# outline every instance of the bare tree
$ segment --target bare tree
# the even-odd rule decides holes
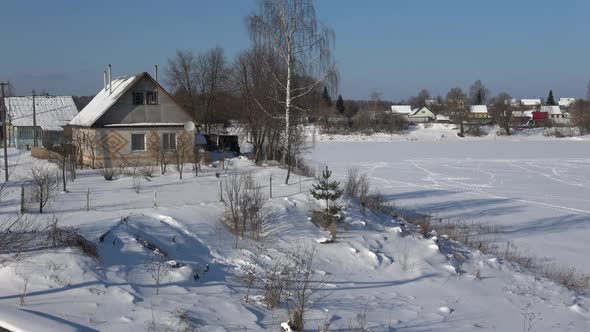
[[[284,107],[285,133],[285,141],[287,172],[285,183],[289,182],[292,160],[291,120],[292,109],[306,110],[296,105],[297,100],[304,97],[316,88],[327,81],[335,82],[336,74],[332,55],[334,32],[322,25],[316,18],[314,5],[312,0],[260,0],[258,12],[248,17],[247,21],[251,39],[255,46],[271,50],[282,61],[283,74],[270,70],[280,88],[270,96],[278,103]],[[294,82],[297,76],[315,77],[314,81],[296,86]]]
[[[414,107],[418,108],[425,107],[427,102],[431,97],[429,91],[426,89],[421,89],[418,94],[419,95],[410,98],[409,103],[411,105]]]
[[[210,125],[214,122],[217,103],[217,101],[226,83],[227,73],[226,62],[223,49],[220,47],[215,47],[202,54],[199,54],[196,61],[197,73],[196,87],[197,97],[201,115],[201,121],[205,126],[205,132],[209,133],[211,129]]]
[[[315,274],[315,265],[314,261],[316,252],[315,244],[311,246],[305,246],[302,252],[292,254],[292,266],[287,284],[287,294],[290,294],[287,301],[290,314],[291,327],[297,331],[304,331],[304,314],[328,295],[321,290],[326,284],[326,278]]]
[[[453,88],[447,93],[446,100],[446,105],[449,112],[454,123],[458,125],[460,130],[460,135],[464,135],[464,122],[466,121],[469,111],[467,100],[467,96],[465,94],[460,88]]]
[[[277,66],[279,61],[268,50],[261,48],[252,48],[239,54],[234,63],[230,72],[230,79],[233,90],[237,92],[239,96],[239,100],[243,110],[240,114],[240,119],[244,121],[245,125],[245,134],[249,137],[254,150],[254,159],[257,163],[261,161],[263,153],[264,146],[272,143],[270,139],[271,133],[273,129],[279,127],[280,105],[266,97],[269,91],[276,91],[278,88],[275,80],[270,73],[279,71]],[[267,69],[272,66],[272,70]]]
[[[88,130],[84,130],[84,139],[87,151],[88,151],[91,159],[91,168],[95,170],[96,153],[98,146],[98,139],[95,131],[86,129]]]
[[[170,266],[166,260],[164,256],[159,253],[155,252],[150,261],[145,264],[146,271],[150,274],[155,283],[156,289],[156,295],[160,294],[159,293],[159,288],[162,281],[168,273],[170,269]]]
[[[156,165],[159,165],[161,174],[163,175],[166,173],[168,165],[171,161],[172,155],[174,154],[171,150],[166,150],[164,147],[163,141],[159,132],[155,130],[150,133],[149,138],[147,144],[147,149],[150,153]]]
[[[505,131],[506,135],[511,135],[511,128],[513,124],[513,118],[511,102],[512,97],[508,93],[501,93],[493,99],[491,110],[492,116],[495,122]]]
[[[175,92],[177,98],[190,113],[195,121],[197,121],[196,104],[195,99],[198,75],[197,57],[191,50],[176,50],[175,56],[168,59],[167,74],[167,82]]]
[[[193,151],[193,141],[189,132],[184,130],[176,133],[176,148],[172,152],[174,156],[177,172],[178,170],[180,179],[183,177],[184,166],[187,161],[190,160],[191,154]]]
[[[590,101],[578,100],[574,105],[571,111],[572,122],[575,126],[579,127],[582,132],[586,133],[590,132]]]
[[[49,169],[47,165],[40,163],[35,163],[31,168],[31,172],[32,180],[34,191],[34,197],[39,203],[39,213],[43,213],[43,209],[46,204],[49,200],[53,191],[53,184],[49,180]]]
[[[488,99],[489,91],[482,82],[481,80],[477,80],[470,86],[469,91],[469,100],[472,105],[484,105]]]

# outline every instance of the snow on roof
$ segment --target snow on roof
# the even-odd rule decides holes
[[[559,99],[558,105],[564,107],[568,107],[575,103],[576,99],[574,98],[563,98],[563,97]]]
[[[546,112],[550,114],[564,114],[565,112],[561,110],[559,106],[550,106],[546,105],[548,106],[541,106],[541,110],[542,112]]]
[[[450,117],[442,114],[438,114],[437,116],[436,114],[436,120],[441,121],[446,121],[450,120]]]
[[[410,116],[414,116],[415,115],[420,111],[424,109],[428,111],[431,111],[426,107],[420,107],[413,109],[411,113],[410,112]]]
[[[409,114],[413,111],[412,110],[410,105],[391,105],[391,109],[392,113],[403,114]]]
[[[35,99],[35,120],[37,126],[41,127],[45,130],[62,130],[61,127],[67,125],[73,118],[77,116],[78,112],[73,99],[71,96],[58,96],[54,97],[38,96]],[[33,126],[33,97],[9,97],[4,99],[9,113],[12,126]]]
[[[527,117],[532,118],[534,110],[526,110],[522,111],[518,110],[512,112],[512,115],[516,117]]]
[[[541,100],[539,99],[520,99],[521,105],[528,106],[536,106],[541,105]]]
[[[112,93],[109,93],[109,88],[101,90],[90,102],[75,118],[70,121],[69,125],[90,127],[109,109],[139,78],[143,76],[143,73],[141,74],[120,77],[112,79]]]
[[[488,110],[486,105],[470,105],[470,113],[488,113]]]
[[[152,123],[146,122],[142,122],[140,123],[126,123],[112,124],[104,125],[104,127],[144,127],[163,126],[184,126],[184,123],[158,123],[160,122]]]

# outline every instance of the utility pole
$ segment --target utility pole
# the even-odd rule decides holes
[[[37,139],[37,134],[36,115],[35,95],[35,91],[33,88],[32,93],[32,101],[33,121],[33,146],[36,147],[38,146]]]
[[[4,88],[7,83],[0,82],[0,112],[2,113],[3,143],[4,161],[5,171],[4,169],[5,177],[5,181],[8,182],[9,180],[8,155],[7,148],[7,122],[6,124],[7,116],[7,111],[5,107],[4,92]]]

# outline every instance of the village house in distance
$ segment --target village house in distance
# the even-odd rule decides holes
[[[104,87],[91,101],[69,124],[72,129],[72,140],[82,147],[81,159],[84,164],[94,167],[111,167],[120,165],[152,163],[159,153],[175,150],[179,141],[192,146],[194,139],[194,126],[191,115],[181,107],[167,91],[148,72],[111,79],[110,64],[108,74],[105,70]]]

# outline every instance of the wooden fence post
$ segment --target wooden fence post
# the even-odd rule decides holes
[[[25,210],[25,205],[24,201],[25,195],[25,190],[24,185],[21,185],[21,196],[20,213],[23,214],[24,214]]]
[[[269,192],[269,196],[271,199],[273,195],[272,194],[272,175],[270,175],[270,179]]]
[[[220,179],[219,183],[220,195],[220,202],[223,202],[223,193],[222,182]]]
[[[88,187],[86,195],[86,211],[89,211],[90,207],[89,205],[90,197],[90,190]]]

